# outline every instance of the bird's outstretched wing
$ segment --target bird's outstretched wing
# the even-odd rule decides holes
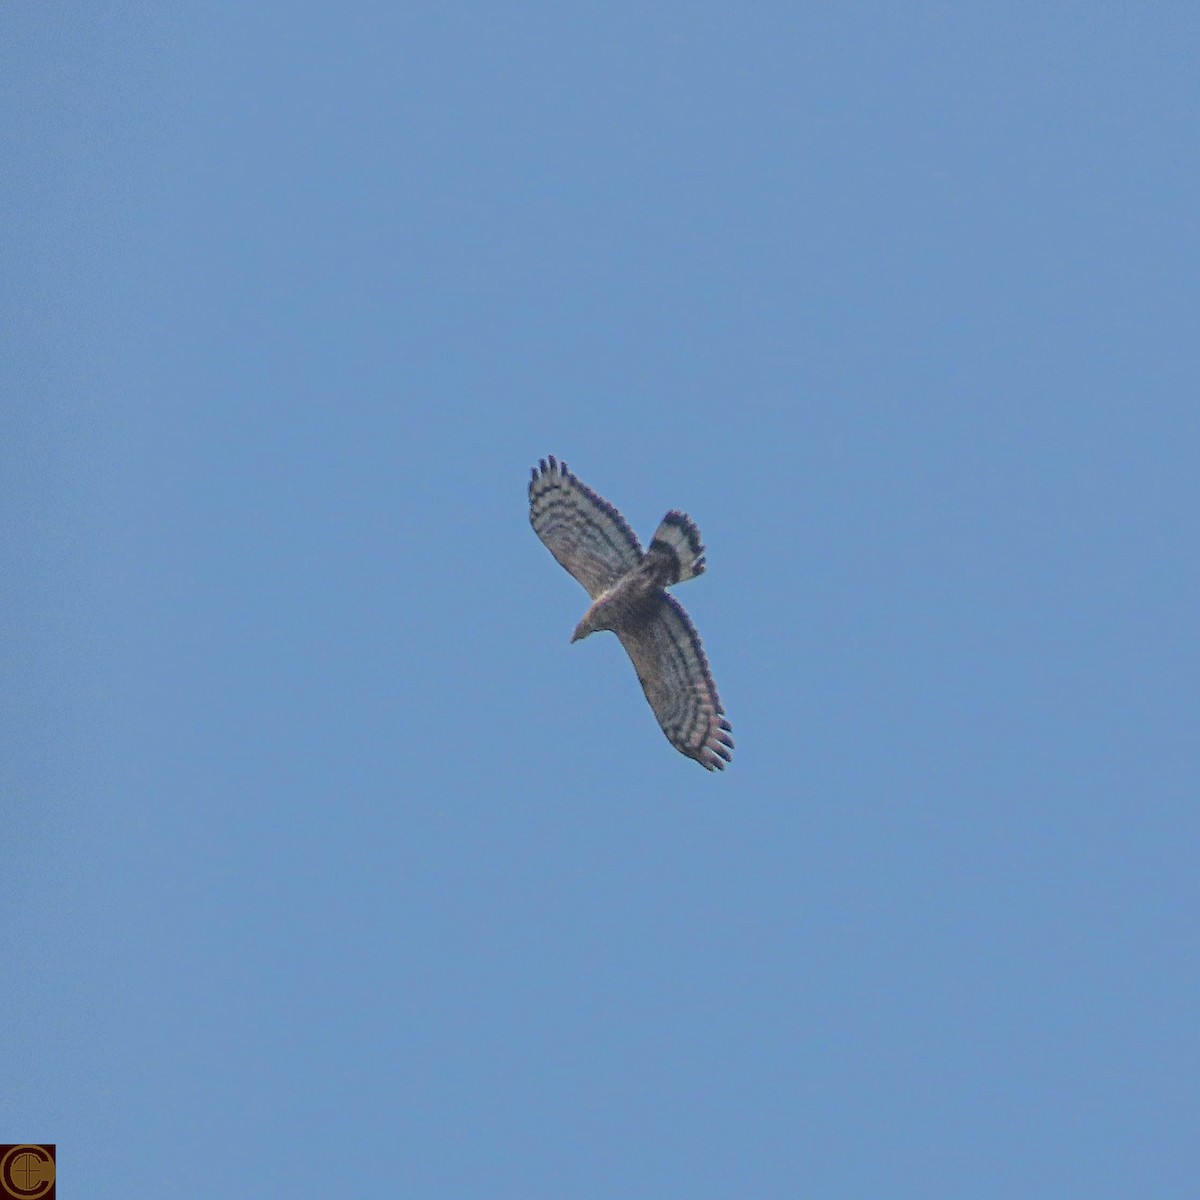
[[[689,616],[674,597],[662,591],[654,591],[623,620],[615,631],[632,661],[648,701],[669,741],[680,751],[710,770],[723,769],[732,756],[731,725],[725,717],[700,640]]]
[[[638,538],[618,510],[584,484],[551,455],[533,469],[529,487],[530,521],[536,533],[561,565],[583,585],[594,600],[642,560],[643,554]]]

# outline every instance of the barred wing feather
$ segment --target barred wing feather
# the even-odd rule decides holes
[[[644,608],[615,631],[632,661],[644,691],[666,737],[681,752],[711,770],[724,768],[733,748],[730,723],[725,718],[700,639],[688,615],[674,597],[660,591],[648,597]]]
[[[642,548],[634,532],[617,509],[584,484],[562,463],[550,456],[533,469],[529,490],[531,524],[539,537],[562,566],[583,585],[594,600],[642,560]]]

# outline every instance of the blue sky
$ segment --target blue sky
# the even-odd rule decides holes
[[[0,1129],[10,1140],[55,1140],[70,1195],[206,1195],[312,1197],[343,1187],[410,1197],[1191,1197],[1198,1101],[1197,500],[1200,233],[1194,5],[615,4],[9,6],[0,20],[5,194],[3,504],[5,719]],[[559,455],[647,536],[668,507],[691,513],[709,545],[709,573],[679,590],[703,637],[739,744],[730,770],[710,776],[665,743],[614,638],[568,644],[587,599],[530,532],[524,493],[531,463]]]

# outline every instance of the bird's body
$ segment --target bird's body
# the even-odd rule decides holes
[[[530,520],[536,532],[558,560],[587,590],[593,602],[576,628],[572,642],[606,629],[616,633],[631,659],[648,700],[667,738],[683,753],[711,770],[724,767],[731,757],[733,743],[700,641],[684,609],[665,588],[703,573],[705,565],[699,531],[688,516],[671,510],[660,524],[646,553],[622,515],[551,456],[533,469],[530,487]]]
[[[606,631],[618,632],[622,629],[645,625],[652,620],[657,609],[658,594],[666,585],[666,579],[660,563],[645,557],[640,563],[594,600],[576,629],[572,642],[579,640],[593,632]]]

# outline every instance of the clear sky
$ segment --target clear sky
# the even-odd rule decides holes
[[[64,1194],[85,1197],[743,1198],[1179,1198],[1195,1196],[1200,1119],[1197,468],[1200,455],[1200,10],[1193,4],[1191,3],[5,4],[0,21],[4,201],[2,479],[4,727],[0,856],[0,1136],[57,1142]],[[623,510],[644,539],[673,506],[696,518],[711,570],[678,590],[702,634],[738,742],[731,769],[711,776],[664,741],[615,638],[568,642],[587,600],[528,528],[528,468],[553,452]]]

